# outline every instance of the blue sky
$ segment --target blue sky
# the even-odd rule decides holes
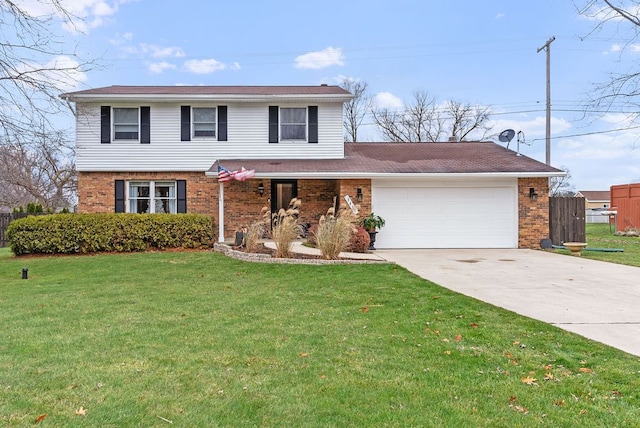
[[[337,84],[346,77],[367,82],[372,96],[380,106],[402,108],[416,90],[426,91],[441,101],[453,100],[490,107],[494,134],[508,128],[523,132],[529,145],[521,145],[521,153],[545,162],[546,52],[536,52],[553,35],[556,39],[551,46],[552,141],[551,165],[570,169],[575,190],[607,190],[610,185],[640,181],[640,129],[610,132],[628,127],[628,118],[620,113],[585,117],[582,105],[596,83],[605,81],[610,72],[628,69],[634,58],[620,57],[619,50],[626,39],[608,30],[588,35],[598,21],[579,16],[572,0],[516,1],[512,0],[408,1],[345,1],[325,0],[321,2],[281,0],[263,1],[237,0],[226,2],[183,0],[66,0],[66,4],[85,19],[83,33],[60,26],[56,29],[85,58],[98,58],[101,66],[81,76],[78,89],[115,85],[296,85]],[[381,139],[373,126],[366,126],[360,131],[369,142]],[[515,138],[509,147],[515,149]],[[24,0],[27,5],[36,0]]]

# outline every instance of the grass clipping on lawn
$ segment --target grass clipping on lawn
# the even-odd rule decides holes
[[[251,264],[210,252],[168,252],[50,257],[12,257],[9,251],[0,249],[0,422],[8,426],[31,426],[38,421],[47,426],[167,426],[171,420],[174,426],[418,426],[423,427],[636,426],[640,418],[640,380],[638,357],[444,289],[393,264],[312,266]],[[29,280],[21,280],[21,268],[29,268]],[[504,278],[516,286],[518,278]]]

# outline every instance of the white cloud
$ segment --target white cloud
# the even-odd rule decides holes
[[[506,14],[504,13],[498,13],[497,15],[496,13],[495,19],[502,19],[506,17]]]
[[[47,82],[62,91],[68,91],[77,88],[79,84],[87,80],[86,74],[78,69],[80,64],[74,59],[68,56],[57,56],[44,64],[34,63],[24,64],[19,71],[29,73],[34,79]]]
[[[130,43],[133,39],[133,33],[129,32],[127,32],[123,34],[116,34],[115,38],[109,40],[109,43],[113,45],[114,46],[122,46]]]
[[[112,16],[118,12],[119,6],[136,0],[61,0],[60,3],[67,15],[62,14],[51,2],[46,2],[38,0],[22,0],[19,5],[23,10],[33,16],[42,17],[50,16],[55,17],[61,21],[64,29],[72,33],[83,32],[87,32],[91,29],[101,26]]]
[[[180,47],[172,46],[165,47],[154,45],[148,45],[143,43],[140,46],[144,53],[149,53],[152,57],[157,58],[163,58],[172,57],[179,58],[185,56],[185,52]]]
[[[394,95],[388,92],[381,92],[376,94],[374,98],[373,103],[376,108],[400,109],[404,108],[404,104],[401,99]]]
[[[306,69],[320,69],[336,65],[340,66],[344,66],[344,58],[341,48],[329,47],[321,51],[314,51],[299,56],[295,58],[295,67]]]
[[[185,71],[197,74],[209,74],[218,71],[224,70],[228,68],[227,65],[214,59],[205,59],[201,60],[189,60],[185,62],[183,68]]]
[[[148,66],[149,71],[156,74],[159,74],[166,70],[173,69],[177,68],[174,64],[164,61],[161,62],[151,63]]]

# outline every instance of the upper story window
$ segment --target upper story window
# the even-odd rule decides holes
[[[134,140],[142,144],[151,144],[151,108],[148,106],[135,107],[131,108],[104,106],[100,106],[100,143],[107,144],[119,140],[129,141]]]
[[[216,107],[195,107],[184,105],[180,107],[180,141],[190,141],[193,139],[227,141],[227,106],[219,105]]]
[[[114,140],[139,140],[139,108],[113,108],[113,124]]]
[[[298,107],[290,107],[268,106],[268,143],[277,143],[281,141],[295,142],[319,143],[318,134],[319,127],[318,118],[318,106]]]
[[[200,107],[193,107],[193,137],[216,137],[216,108],[208,107],[204,108]]]
[[[134,181],[129,182],[128,197],[129,213],[176,213],[176,183],[172,181],[165,182],[145,181]]]
[[[307,108],[280,108],[280,132],[281,140],[306,140]]]

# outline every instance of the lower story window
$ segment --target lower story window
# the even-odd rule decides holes
[[[176,202],[176,183],[171,181],[167,182],[163,181],[134,181],[129,182],[128,195],[128,208],[130,213],[177,213]]]

